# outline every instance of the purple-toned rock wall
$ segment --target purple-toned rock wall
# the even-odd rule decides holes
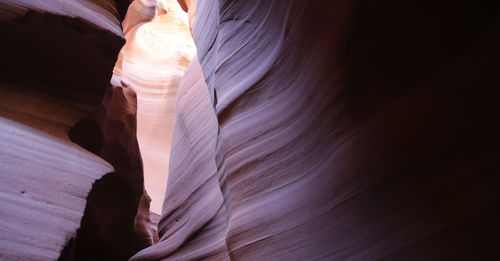
[[[201,72],[197,60],[193,61],[179,88],[167,193],[159,226],[160,243],[139,252],[132,260],[468,260],[491,260],[499,257],[500,228],[499,224],[500,146],[499,34],[498,5],[491,1],[468,3],[373,1],[201,1],[181,1],[186,9],[196,6],[193,30]]]
[[[118,4],[113,1],[47,1],[1,0],[0,13],[1,50],[0,69],[0,126],[2,130],[0,170],[0,199],[2,207],[0,214],[0,260],[126,260],[142,248],[152,245],[157,235],[149,214],[149,199],[144,190],[141,158],[136,139],[136,97],[134,91],[125,87],[109,85],[113,69],[124,40],[120,24],[120,6],[128,6],[128,1]]]
[[[213,260],[496,260],[500,258],[500,82],[500,6],[493,0],[467,2],[371,0],[366,1],[192,0],[179,1],[188,18],[198,52],[178,86],[166,194],[160,218],[149,212],[150,199],[144,189],[142,160],[137,140],[137,97],[132,87],[116,78],[111,86],[110,79],[124,38],[120,22],[124,18],[129,1],[91,0],[54,1],[0,0],[0,144],[0,260]],[[136,1],[137,16],[129,16],[124,27],[133,27],[151,18],[155,6],[170,2]]]

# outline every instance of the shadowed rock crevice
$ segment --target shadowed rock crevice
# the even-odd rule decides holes
[[[58,196],[63,205],[75,202],[69,209],[71,214],[57,214],[62,220],[44,219],[43,215],[28,217],[25,212],[19,212],[18,220],[39,225],[41,231],[48,230],[55,221],[61,228],[46,237],[53,238],[63,237],[67,241],[59,256],[59,260],[126,260],[136,252],[157,240],[156,229],[149,217],[149,199],[143,188],[142,164],[136,138],[136,97],[132,90],[122,90],[122,86],[110,86],[111,75],[120,49],[125,42],[121,36],[98,27],[90,21],[64,16],[62,11],[58,15],[33,11],[28,7],[19,18],[0,20],[2,57],[0,71],[1,80],[0,116],[41,131],[42,134],[32,131],[41,151],[63,149],[67,150],[70,160],[61,166],[61,171],[70,168],[66,173],[56,173],[44,179],[43,168],[31,170],[32,180],[22,187],[20,195],[26,198],[34,197],[36,189],[29,187],[39,182],[38,188],[52,177],[60,177],[61,188],[44,192]],[[23,247],[2,249],[1,258],[38,259],[27,247],[23,254]],[[28,245],[29,240],[38,230],[26,231],[21,231],[1,229],[5,237],[15,238],[27,246],[37,248],[37,244]],[[88,18],[104,10],[110,11],[109,15],[114,13],[114,1],[96,3],[105,5],[103,9],[70,10],[74,14],[80,12]],[[87,196],[86,186],[90,177],[102,177],[96,172],[106,169],[107,175],[96,181],[88,195],[86,206],[79,211],[78,206]],[[2,168],[14,174],[24,169],[19,166],[10,167],[2,160]],[[76,228],[68,232],[69,222],[74,222],[82,225],[75,236]],[[101,157],[99,158],[70,142],[68,132],[72,140]],[[97,21],[115,28],[119,20]],[[50,249],[57,248],[58,243],[47,240],[44,244],[50,244]],[[2,237],[2,246],[6,247],[13,241]],[[53,139],[59,147],[45,148]],[[38,162],[35,158],[26,158],[27,163],[34,164]],[[1,212],[2,220],[13,213]],[[49,254],[42,250],[38,254],[46,258]],[[106,163],[102,166],[102,158],[113,165],[114,169]],[[81,216],[72,217],[80,212],[85,216],[80,220]],[[31,142],[22,136],[20,142]],[[9,177],[2,172],[2,179]],[[47,2],[47,7],[52,10],[52,6]],[[46,164],[53,164],[47,154],[49,160]],[[77,165],[89,161],[85,166]],[[49,214],[54,210],[47,208]],[[74,4],[65,2],[60,5]],[[9,154],[16,151],[4,151]],[[70,190],[65,186],[74,186]],[[63,192],[68,191],[67,197]]]
[[[23,16],[0,21],[2,58],[0,62],[0,133],[1,199],[0,260],[188,260],[496,260],[500,259],[500,132],[500,11],[498,1],[440,2],[425,0],[417,3],[391,0],[344,1],[256,0],[179,0],[188,17],[198,53],[181,80],[180,76],[189,59],[170,60],[162,42],[151,41],[152,27],[138,27],[149,22],[157,29],[176,12],[161,6],[172,1],[133,1],[131,15],[122,23],[128,40],[141,39],[118,54],[124,42],[120,22],[130,1],[95,0],[45,1],[16,0],[16,10],[0,9],[0,15]],[[142,158],[137,137],[141,98],[140,87],[145,87],[144,105],[166,93],[175,106],[156,115],[174,117],[170,156],[168,180],[161,218],[149,212],[150,199],[145,190]],[[169,89],[162,82],[171,64],[176,65]],[[159,62],[163,67],[140,62],[136,58]],[[28,9],[59,13],[56,15],[33,12]],[[166,126],[156,133],[166,134]],[[147,48],[154,43],[158,49]]]
[[[0,259],[13,260],[56,260],[60,255],[65,241],[74,236],[81,222],[86,199],[94,181],[114,169],[100,158],[69,141],[67,133],[74,124],[91,112],[102,99],[112,74],[112,70],[119,51],[124,42],[122,37],[98,27],[88,21],[54,14],[34,12],[28,8],[17,17],[1,17],[0,23],[2,58],[0,62],[1,92],[0,99],[0,112],[3,140],[0,155],[10,155],[10,159],[2,157],[1,165],[2,173],[2,196],[2,208],[0,218],[9,225],[1,227]],[[9,189],[20,185],[20,192],[9,194]],[[88,14],[100,10],[73,10]],[[71,247],[67,247],[65,253],[71,256]],[[22,207],[22,211],[15,211],[16,206]]]
[[[97,28],[82,20],[53,14],[44,14],[29,10],[24,16],[10,20],[0,20],[0,29],[2,33],[2,41],[0,41],[0,47],[3,51],[0,75],[4,81],[13,82],[17,86],[40,91],[79,103],[90,103],[93,107],[99,103],[106,89],[112,74],[112,70],[120,49],[125,42],[122,38],[107,31]]]
[[[108,86],[114,64],[121,46],[125,43],[124,39],[107,31],[95,27],[86,22],[73,18],[50,14],[44,14],[29,10],[24,16],[7,20],[0,20],[0,29],[2,33],[0,47],[3,51],[0,69],[1,85],[4,104],[19,103],[15,106],[5,105],[1,112],[1,116],[21,123],[67,140],[67,132],[75,123],[93,110],[101,100]],[[53,108],[47,108],[48,104]]]
[[[110,86],[105,95],[102,102],[91,115],[76,124],[69,133],[71,140],[106,160],[114,166],[115,172],[107,175],[97,182],[89,195],[81,227],[78,232],[75,242],[74,260],[126,260],[138,251],[154,243],[155,232],[151,225],[149,210],[149,198],[143,188],[142,162],[136,138],[136,96],[133,90],[125,86]]]

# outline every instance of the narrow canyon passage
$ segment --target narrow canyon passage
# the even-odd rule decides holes
[[[151,205],[151,211],[160,215],[166,187],[168,174],[170,146],[172,134],[177,88],[181,79],[196,51],[189,29],[187,18],[187,13],[182,10],[177,2],[172,0],[146,2],[144,6],[140,0],[130,7],[123,25],[126,43],[120,52],[119,57],[113,72],[112,84],[120,85],[119,80],[137,92],[137,135],[144,168],[144,181],[146,190],[152,200]]]
[[[0,245],[0,260],[123,261],[189,260],[228,261],[307,260],[342,261],[500,260],[500,73],[500,7],[496,0],[466,2],[371,0],[366,1],[292,0],[0,0]]]

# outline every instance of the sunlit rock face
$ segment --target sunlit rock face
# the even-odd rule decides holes
[[[194,44],[189,30],[186,13],[182,10],[176,1],[160,1],[156,2],[134,1],[131,6],[123,24],[127,42],[121,51],[119,58],[114,70],[113,82],[118,82],[122,81],[135,90],[138,98],[137,133],[144,166],[145,186],[148,193],[152,198],[151,210],[160,214],[166,186],[169,164],[169,155],[175,108],[175,99],[179,82],[195,52]]]
[[[147,248],[134,256],[131,260],[158,260],[168,257],[175,260],[191,260],[202,256],[207,259],[220,260],[228,259],[227,249],[224,240],[224,225],[226,221],[225,208],[222,207],[223,198],[219,190],[214,190],[218,185],[217,168],[215,162],[215,142],[214,138],[217,133],[217,122],[210,99],[199,61],[195,57],[188,68],[179,86],[177,97],[176,112],[171,150],[170,171],[162,215],[158,229],[161,236],[161,241],[151,248]],[[190,235],[203,228],[211,231],[200,237],[203,249],[197,249],[202,246],[197,244],[180,247],[186,242],[190,241]]]
[[[168,185],[159,228],[160,243],[139,252],[132,260],[455,260],[469,259],[490,260],[500,257],[499,199],[500,171],[499,73],[499,12],[492,2],[471,3],[450,5],[433,1],[406,3],[397,1],[236,1],[199,0],[196,5],[193,33],[198,52],[179,88]],[[187,9],[195,1],[185,1],[183,5]]]
[[[132,29],[136,26],[142,23],[151,21],[155,16],[157,12],[157,0],[136,0],[131,3],[128,9],[127,15],[122,23],[123,32],[126,34]]]

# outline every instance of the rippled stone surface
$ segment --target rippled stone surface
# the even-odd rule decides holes
[[[0,111],[2,184],[1,193],[0,257],[7,259],[55,259],[67,240],[64,259],[123,260],[138,252],[131,260],[494,260],[500,256],[499,241],[500,175],[499,63],[500,59],[499,10],[493,1],[461,3],[381,1],[238,1],[220,0],[180,1],[188,16],[198,52],[178,86],[175,115],[163,102],[171,103],[181,69],[189,59],[172,62],[166,47],[151,39],[176,33],[162,28],[160,20],[170,21],[168,7],[153,11],[148,0],[134,6],[140,12],[128,19],[123,28],[139,45],[122,53],[110,87],[109,82],[119,47],[123,44],[117,10],[110,1],[21,1],[2,0],[1,17],[23,16],[15,20],[1,21],[3,59],[0,64]],[[173,116],[174,120],[167,190],[158,227],[159,243],[145,248],[158,240],[153,228],[158,216],[149,214],[149,199],[144,190],[141,159],[135,134],[147,141],[147,133],[162,133],[157,143],[149,142],[154,156],[165,150]],[[71,241],[82,213],[83,199],[92,181],[112,169],[116,171],[95,182],[79,234]],[[164,115],[161,132],[148,126],[135,128],[142,116],[146,123]],[[66,133],[79,120],[70,137],[102,159],[70,143]],[[152,100],[163,109],[150,114],[146,113]],[[156,66],[145,67],[138,60],[157,62]],[[172,86],[159,84],[167,79],[172,79]],[[167,165],[158,165],[163,174]],[[153,28],[163,32],[155,36]]]
[[[127,42],[122,49],[114,70],[113,82],[123,81],[137,93],[138,104],[137,113],[137,135],[144,165],[145,187],[152,199],[151,206],[152,211],[160,214],[166,186],[168,174],[170,147],[172,135],[177,88],[181,79],[195,52],[194,44],[187,23],[187,16],[175,0],[151,2],[134,1],[123,24]]]
[[[76,235],[87,203],[87,197],[95,181],[114,170],[110,163],[70,141],[67,134],[73,125],[87,115],[99,102],[108,86],[116,56],[124,42],[120,36],[110,31],[111,27],[101,28],[76,18],[51,14],[54,2],[43,2],[48,9],[31,8],[42,2],[2,1],[0,25],[2,58],[0,62],[0,108],[1,148],[0,177],[1,181],[0,240],[0,260],[56,260]],[[96,10],[82,7],[79,12],[92,16],[102,15]],[[119,26],[117,18],[110,15],[106,25]],[[14,2],[15,8],[9,9]]]
[[[136,97],[133,89],[122,91],[122,86],[110,86],[112,71],[120,49],[124,43],[119,22],[120,17],[114,1],[1,1],[0,24],[2,58],[0,62],[0,111],[2,134],[1,178],[5,182],[0,191],[2,205],[0,234],[2,234],[0,259],[13,260],[97,260],[124,260],[158,239],[149,214],[149,199],[144,191],[141,159],[136,138]],[[72,139],[89,151],[72,143],[67,136],[72,129]],[[94,118],[93,125],[84,125]],[[73,128],[78,121],[79,128]]]
[[[498,58],[499,54],[498,11],[491,2],[448,5],[434,2],[405,3],[390,1],[201,1],[182,1],[185,8],[196,5],[193,33],[202,70],[197,69],[197,62],[193,61],[179,88],[168,185],[159,228],[160,242],[138,253],[132,260],[405,260],[494,259],[500,255],[498,247],[500,227],[494,220],[498,220],[500,155],[497,148],[500,144]],[[206,80],[208,97],[201,94],[202,85],[196,79]],[[181,95],[179,90],[192,90]]]
[[[127,5],[128,0],[120,0],[116,1],[112,0],[73,0],[69,1],[47,0],[40,1],[24,0],[1,0],[0,17],[4,18],[11,18],[23,15],[30,10],[42,13],[49,13],[67,17],[72,17],[92,23],[98,28],[102,28],[122,37],[123,35],[120,26],[120,12],[122,12],[121,8],[117,8],[116,2],[120,2],[119,6]]]
[[[4,118],[0,118],[0,164],[1,168],[0,183],[0,201],[2,205],[0,209],[0,260],[57,260],[68,239],[75,235],[76,230],[80,227],[80,223],[86,203],[86,198],[95,180],[114,170],[111,165],[95,155],[70,142]]]

